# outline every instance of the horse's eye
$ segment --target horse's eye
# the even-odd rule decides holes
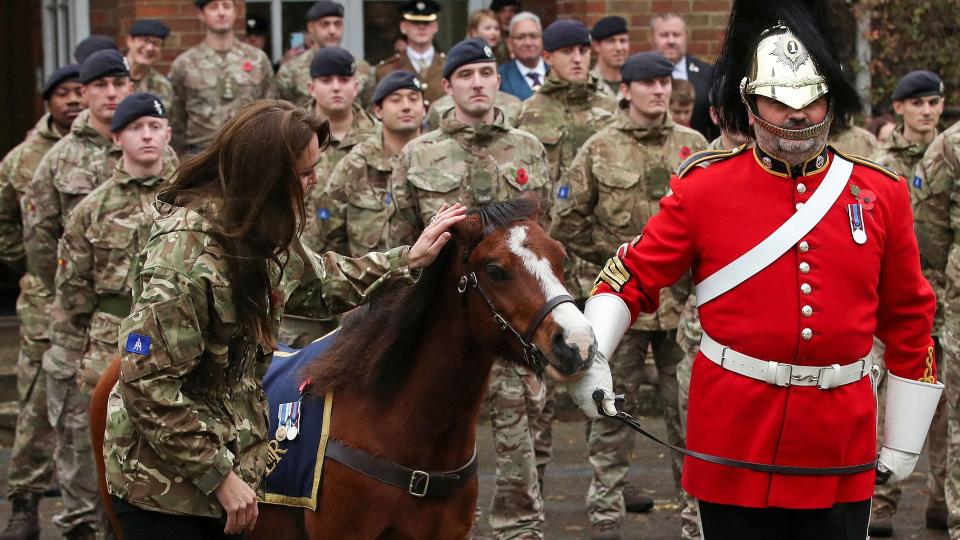
[[[500,282],[504,281],[508,279],[508,275],[504,269],[494,264],[489,264],[485,266],[485,270],[491,280],[495,282]]]

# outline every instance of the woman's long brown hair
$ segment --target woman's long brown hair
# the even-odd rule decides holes
[[[311,138],[316,137],[322,150],[329,140],[329,128],[326,120],[305,109],[297,107],[286,101],[259,100],[243,108],[222,129],[209,147],[182,165],[173,184],[160,195],[162,199],[200,210],[213,225],[223,249],[222,255],[231,260],[227,266],[238,322],[243,330],[251,332],[266,344],[275,345],[270,325],[276,301],[269,278],[269,264],[276,264],[281,270],[288,257],[288,246],[302,230],[305,220],[304,194],[296,162],[308,147]]]

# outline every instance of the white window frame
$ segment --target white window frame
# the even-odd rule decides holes
[[[89,0],[42,0],[42,9],[43,75],[43,80],[61,66],[74,62],[72,51],[76,44],[90,35],[90,7]]]

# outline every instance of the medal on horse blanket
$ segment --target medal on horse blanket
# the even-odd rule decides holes
[[[333,397],[330,393],[322,397],[303,397],[304,385],[302,379],[303,368],[332,346],[338,332],[332,332],[299,350],[283,347],[274,353],[272,362],[264,378],[263,386],[267,397],[269,408],[268,416],[270,424],[267,433],[273,439],[269,441],[268,469],[263,482],[263,502],[278,505],[316,509],[324,455],[329,433]]]

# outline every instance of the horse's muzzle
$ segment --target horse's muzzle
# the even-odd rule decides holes
[[[570,343],[563,329],[558,329],[553,335],[551,339],[551,347],[552,359],[551,363],[561,374],[569,376],[577,374],[586,370],[593,362],[596,351],[596,343],[594,340],[588,347],[586,355],[581,354],[580,345]]]

